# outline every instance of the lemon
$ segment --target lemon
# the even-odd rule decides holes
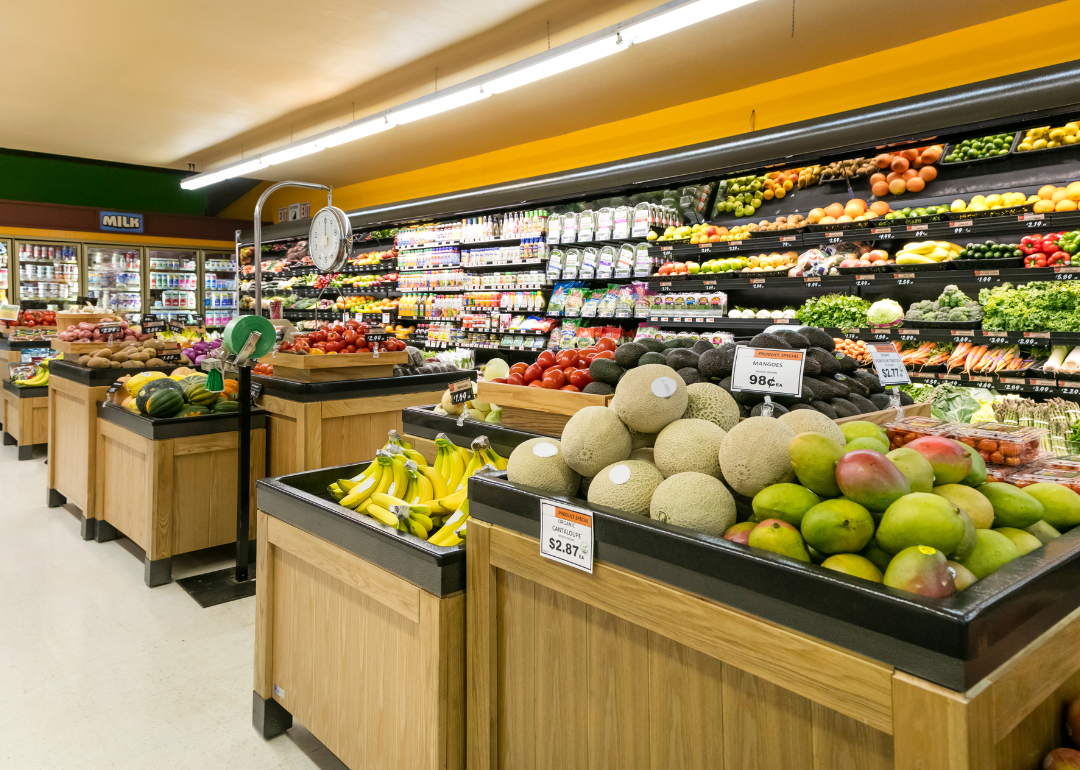
[[[1057,128],[1050,131],[1049,135],[1050,139],[1055,140],[1060,140],[1065,134],[1064,128]]]
[[[985,211],[989,209],[985,204],[981,203],[973,203],[969,206],[968,210],[973,211]]]
[[[1048,144],[1047,140],[1040,138],[1033,143],[1033,149],[1042,149],[1047,148]]]
[[[950,211],[957,213],[962,212],[966,210],[966,203],[962,199],[958,199],[953,201],[950,205]]]
[[[981,204],[981,203],[985,202],[985,196],[981,195],[977,195],[972,198],[971,203],[977,203]]]
[[[1019,143],[1017,147],[1017,152],[1026,152],[1032,150],[1032,145],[1026,141]]]
[[[1072,144],[1076,143],[1077,139],[1077,135],[1066,135],[1064,139],[1064,144]]]
[[[1047,145],[1048,148],[1060,147],[1062,143],[1056,140],[1051,140]]]
[[[1080,130],[1080,123],[1070,122],[1064,126],[1065,133],[1068,135],[1076,135]]]
[[[1002,202],[1002,196],[998,194],[992,194],[986,197],[985,202],[988,206],[994,207],[998,205]]]

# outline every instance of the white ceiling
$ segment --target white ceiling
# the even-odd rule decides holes
[[[0,82],[0,147],[177,168],[194,161],[199,172],[349,121],[368,114],[434,91],[437,70],[441,89],[547,49],[570,40],[659,5],[659,0],[401,0],[390,3],[361,0],[218,0],[56,0],[36,3],[4,3],[0,11],[5,75]],[[418,168],[728,92],[1054,2],[1032,0],[1019,9],[1013,0],[908,0],[900,13],[903,21],[873,30],[871,6],[836,0],[796,0],[793,36],[792,0],[759,0],[751,5],[567,73],[447,113],[259,172],[264,179],[303,178],[337,186]],[[934,90],[933,74],[928,72],[925,91]]]

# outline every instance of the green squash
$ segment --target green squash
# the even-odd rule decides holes
[[[140,411],[152,418],[165,418],[172,417],[182,410],[184,406],[183,396],[174,389],[160,388],[150,394],[140,406]],[[139,399],[143,399],[141,391]]]
[[[163,390],[167,390],[174,393],[180,397],[181,406],[183,403],[183,390],[178,383],[168,378],[161,378],[147,382],[139,391],[136,397],[136,405],[140,412],[144,414],[149,414],[146,408],[146,403],[153,394]]]
[[[213,413],[217,414],[224,413],[234,413],[239,411],[239,403],[235,401],[223,399],[213,405]]]
[[[188,375],[178,380],[177,381],[185,393],[193,386],[201,384],[204,385],[207,379],[207,375],[205,374],[197,373],[195,374]]]
[[[216,392],[211,392],[206,389],[205,382],[189,386],[185,391],[185,396],[188,402],[194,405],[212,407],[219,399],[220,394]]]
[[[181,418],[207,415],[211,414],[210,409],[205,406],[197,405],[186,405],[174,416],[177,418]]]

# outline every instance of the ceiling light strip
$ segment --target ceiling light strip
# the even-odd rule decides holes
[[[598,60],[634,45],[692,25],[751,3],[756,0],[674,0],[638,16],[461,84],[451,89],[408,102],[383,112],[290,144],[258,157],[186,178],[181,183],[182,188],[192,190],[378,133],[393,127],[436,115]]]

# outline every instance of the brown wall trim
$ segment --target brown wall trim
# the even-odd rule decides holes
[[[0,226],[87,232],[100,232],[99,208],[32,202],[0,200]],[[145,214],[143,236],[150,236],[207,240],[234,241],[236,229],[251,228],[251,222],[246,220],[215,218],[145,212],[132,212]]]

